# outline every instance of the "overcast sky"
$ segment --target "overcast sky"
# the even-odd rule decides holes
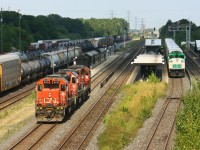
[[[128,10],[129,12],[130,28],[135,29],[135,28],[139,29],[141,28],[142,20],[146,28],[152,28],[154,27],[159,28],[166,24],[167,20],[171,19],[173,21],[177,21],[181,19],[189,19],[198,26],[200,26],[200,0],[192,0],[188,1],[184,0],[56,0],[58,1],[52,0],[0,0],[0,7],[4,10],[16,11],[20,10],[20,13],[26,15],[31,15],[35,16],[40,15],[58,14],[63,17],[78,18],[111,18],[111,16],[123,18],[127,20],[128,18]],[[137,19],[137,24],[135,23]]]

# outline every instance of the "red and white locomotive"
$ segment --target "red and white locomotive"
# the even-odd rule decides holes
[[[56,74],[50,75],[38,81],[36,87],[36,100],[35,104],[36,110],[36,118],[38,122],[62,121],[65,117],[67,113],[68,113],[82,101],[88,98],[88,96],[91,90],[91,76],[90,69],[84,66],[80,65],[73,65],[66,69],[60,69],[58,73],[59,74]]]

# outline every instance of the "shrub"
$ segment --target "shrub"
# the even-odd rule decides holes
[[[160,79],[156,77],[154,73],[153,72],[148,76],[149,82],[154,83],[159,83],[160,81]]]
[[[189,92],[188,93],[188,94],[184,96],[182,100],[184,105],[184,108],[178,112],[177,116],[176,125],[176,129],[177,134],[176,139],[176,149],[199,149],[200,147],[200,123],[200,82],[198,81],[194,81],[193,84],[193,90]]]
[[[154,82],[137,82],[133,85],[127,85],[123,87],[123,88],[119,93],[121,101],[116,107],[113,111],[104,117],[104,123],[106,127],[105,131],[98,137],[98,144],[100,149],[109,150],[119,150],[129,143],[131,139],[135,136],[138,130],[142,125],[145,119],[149,118],[152,114],[151,111],[154,106],[156,101],[157,101],[158,97],[162,97],[164,95],[166,88],[166,84],[162,83]]]

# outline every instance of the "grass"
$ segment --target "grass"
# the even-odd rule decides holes
[[[25,125],[29,122],[30,118],[33,117],[34,111],[35,111],[34,107],[35,95],[33,92],[31,95],[26,98],[22,101],[18,103],[10,108],[1,112],[0,113],[0,143],[4,140],[6,139],[18,131]]]
[[[179,111],[177,116],[176,125],[176,133],[177,131],[176,138],[176,144],[175,149],[180,150],[188,150],[186,149],[198,150],[200,147],[200,81],[197,81],[193,80],[193,87],[192,91],[189,91],[188,94],[185,95],[182,100],[184,105],[184,108]]]
[[[104,121],[105,126],[106,128],[104,132],[98,137],[98,145],[100,149],[107,150],[119,150],[129,143],[131,139],[135,136],[138,130],[143,124],[144,121],[151,116],[151,110],[153,109],[156,102],[159,97],[163,97],[165,95],[166,87],[167,87],[165,83],[157,82],[151,82],[151,80],[148,82],[137,82],[133,85],[130,85],[124,86],[119,95],[121,95],[121,101],[111,113],[105,116]]]

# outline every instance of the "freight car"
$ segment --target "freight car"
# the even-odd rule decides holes
[[[52,73],[53,71],[62,67],[64,67],[70,64],[72,64],[73,60],[75,57],[79,57],[82,53],[82,49],[81,51],[80,47],[69,47],[71,48],[61,50],[44,53],[42,53],[40,57],[37,57],[40,59],[29,61],[22,63],[22,81],[23,83],[46,75]]]
[[[35,108],[36,106],[36,111],[35,115],[38,122],[59,122],[63,120],[69,112],[79,104],[81,103],[81,101],[87,98],[90,92],[91,84],[91,76],[89,68],[88,68],[84,66],[79,66],[75,65],[67,69],[63,69],[59,70],[59,74],[55,74],[51,75],[39,80],[36,85],[36,101]]]
[[[7,54],[5,55],[1,55],[0,58],[0,92],[2,92],[10,89],[19,85],[21,81],[21,62],[20,57],[14,54]]]
[[[165,41],[166,49],[166,53],[168,68],[168,73],[169,77],[184,77],[185,75],[185,59],[186,59],[185,55],[182,50],[174,41],[175,40],[169,39],[171,38],[166,38]]]

